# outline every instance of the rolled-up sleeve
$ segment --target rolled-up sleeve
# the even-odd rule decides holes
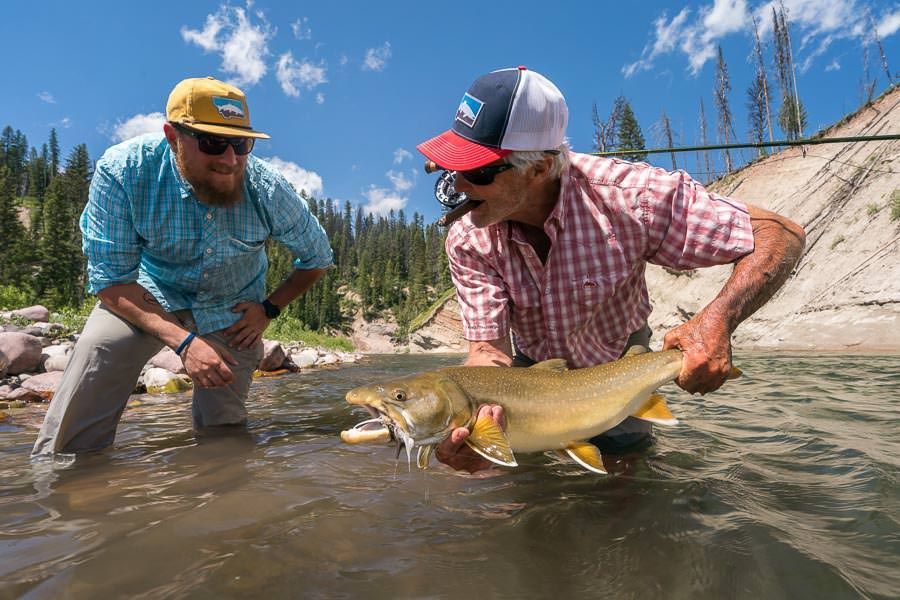
[[[487,341],[500,339],[506,335],[510,328],[509,306],[509,298],[501,275],[474,252],[467,250],[458,227],[453,227],[450,231],[445,243],[445,248],[453,281],[456,286],[464,337],[468,341]]]
[[[109,166],[101,159],[98,163],[90,184],[88,201],[82,214],[80,224],[83,240],[83,249],[88,261],[87,271],[89,293],[95,293],[112,285],[137,281],[141,254],[141,240],[134,227],[130,204],[121,183],[114,177]]]
[[[749,214],[745,205],[738,201],[710,192],[682,171],[668,172],[661,169],[651,169],[646,187],[639,198],[640,216],[646,229],[647,243],[645,256],[648,262],[677,269],[689,269],[729,263],[751,252],[755,248]]]
[[[306,201],[295,192],[277,172],[274,176],[274,184],[270,189],[269,206],[272,218],[272,238],[285,245],[295,258],[293,264],[294,268],[303,270],[329,268],[333,263],[333,252],[326,234],[316,217],[311,214]]]

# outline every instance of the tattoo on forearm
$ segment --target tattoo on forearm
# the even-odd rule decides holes
[[[149,292],[145,292],[143,296],[143,300],[147,303],[150,304],[159,305],[159,303],[157,299],[150,293]]]

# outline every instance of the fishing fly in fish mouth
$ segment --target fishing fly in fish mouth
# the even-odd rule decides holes
[[[448,367],[378,384],[359,387],[348,392],[346,398],[350,404],[365,407],[373,417],[342,433],[342,440],[351,444],[395,440],[406,448],[409,461],[413,447],[417,449],[417,466],[426,468],[435,446],[446,438],[456,427],[465,427],[472,431],[466,442],[474,451],[495,464],[511,467],[518,466],[514,453],[556,450],[590,471],[601,474],[608,473],[601,451],[587,440],[612,428],[630,416],[661,425],[675,425],[678,421],[669,410],[663,397],[654,392],[658,387],[675,379],[681,371],[683,355],[679,349],[653,353],[642,347],[635,347],[622,359],[590,368],[568,370],[561,359],[548,360],[527,368],[471,367]],[[502,429],[491,419],[478,417],[478,407],[483,404],[502,405],[506,419],[506,428]],[[732,377],[741,374],[736,369]]]

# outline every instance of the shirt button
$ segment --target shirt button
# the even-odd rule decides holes
[[[211,248],[207,248],[206,250],[206,254],[208,254],[208,255],[213,253],[213,249]]]
[[[208,212],[207,214],[206,212],[206,218],[207,220],[211,220],[213,218],[213,214],[212,212]]]
[[[209,277],[209,273],[207,272],[203,272],[203,275],[202,275],[204,279],[208,279]]]

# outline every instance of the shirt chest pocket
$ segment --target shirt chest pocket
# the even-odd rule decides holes
[[[608,275],[591,274],[578,277],[571,281],[567,296],[588,316],[594,316],[608,306],[617,294],[617,290],[624,277],[618,274]]]

